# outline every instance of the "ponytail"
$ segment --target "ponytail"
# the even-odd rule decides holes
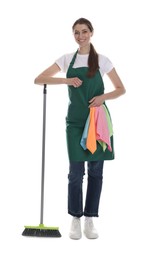
[[[87,76],[89,77],[93,77],[98,69],[99,69],[98,54],[95,49],[93,45],[90,43],[90,51],[88,61],[88,66],[89,68]]]

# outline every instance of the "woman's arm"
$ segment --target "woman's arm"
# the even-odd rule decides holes
[[[46,84],[52,85],[59,84],[66,84],[70,85],[74,87],[79,87],[82,83],[82,81],[78,78],[77,77],[73,78],[64,78],[54,77],[54,75],[58,73],[58,72],[62,70],[59,67],[55,62],[53,65],[52,65],[40,74],[40,75],[35,78],[34,83],[37,84],[41,85]]]
[[[98,106],[102,105],[104,102],[104,101],[117,98],[122,95],[126,92],[125,88],[122,82],[115,69],[114,67],[108,74],[107,74],[111,81],[115,89],[115,90],[108,93],[104,93],[103,95],[99,96],[97,96],[93,98],[88,102],[90,102],[90,106],[88,107]]]
[[[126,92],[125,88],[122,82],[115,69],[114,67],[108,74],[107,74],[114,86],[115,90],[111,92],[107,93],[104,94],[104,98],[105,100],[114,99],[122,95]]]
[[[52,77],[56,74],[60,71],[60,70],[59,66],[55,63],[49,67],[45,70],[38,76],[35,78],[34,83],[37,84],[41,85],[46,84],[65,84],[65,79],[63,78],[58,78]]]

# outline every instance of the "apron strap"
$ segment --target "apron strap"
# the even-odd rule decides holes
[[[78,51],[79,50],[77,50],[74,55],[70,63],[69,68],[73,67],[73,65],[75,61]]]

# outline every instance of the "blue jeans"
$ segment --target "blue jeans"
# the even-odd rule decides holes
[[[98,213],[100,198],[102,188],[103,174],[103,167],[104,161],[89,161],[91,162],[87,162],[88,175],[86,197],[84,209],[83,208],[83,180],[85,173],[85,162],[70,162],[69,172],[68,177],[68,213],[73,216],[80,217],[83,215],[85,216],[94,217],[92,216],[98,217]]]

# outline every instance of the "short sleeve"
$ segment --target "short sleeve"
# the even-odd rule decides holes
[[[62,56],[55,61],[56,64],[58,65],[62,72],[65,72],[65,55]]]
[[[100,71],[102,75],[103,76],[106,72],[106,74],[110,72],[114,67],[112,62],[111,62],[109,58],[103,55],[99,54],[99,61]]]
[[[62,72],[66,73],[70,64],[71,61],[74,54],[75,53],[71,53],[69,54],[65,54],[55,61],[56,64],[58,65]]]

